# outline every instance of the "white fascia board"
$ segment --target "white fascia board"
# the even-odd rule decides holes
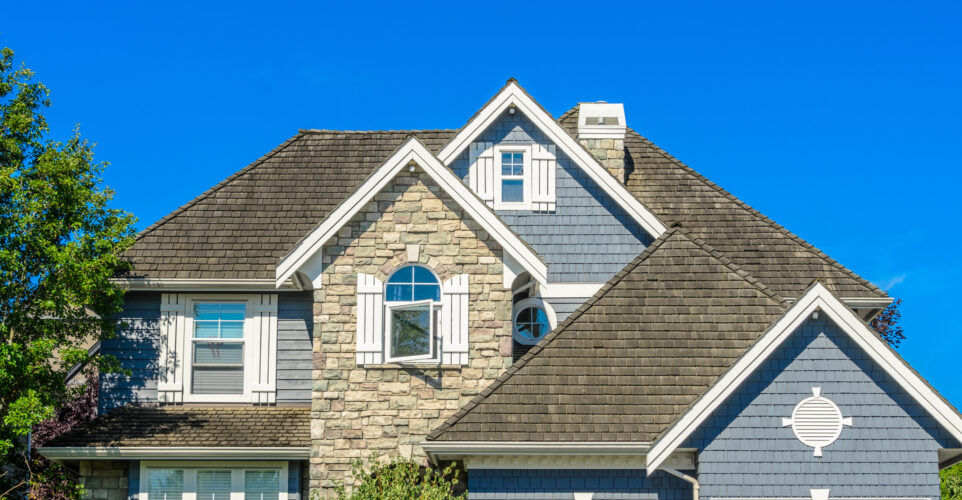
[[[578,165],[654,238],[658,238],[667,230],[666,226],[620,183],[586,150],[515,82],[511,80],[498,95],[494,98],[439,152],[438,157],[445,165],[450,165],[492,123],[512,104],[530,120],[555,144]]]
[[[115,278],[110,280],[128,291],[165,290],[216,291],[275,291],[278,287],[274,279],[196,279],[174,278]]]
[[[649,475],[655,470],[753,373],[779,348],[814,311],[818,310],[825,314],[848,335],[936,420],[950,432],[955,439],[962,441],[962,417],[950,406],[917,374],[900,358],[844,303],[818,281],[780,318],[708,389],[650,449],[647,461]]]
[[[38,450],[40,454],[52,460],[93,459],[114,459],[118,458],[137,459],[175,459],[198,458],[251,459],[303,459],[310,458],[310,447],[305,447],[40,447]]]
[[[547,283],[547,266],[480,198],[449,169],[442,164],[420,141],[412,136],[349,197],[336,208],[321,224],[297,245],[277,266],[275,284],[279,287],[314,256],[319,253],[324,243],[333,236],[406,166],[412,161],[422,168],[447,194],[473,218],[540,283]]]
[[[499,455],[503,454],[520,455],[574,454],[629,455],[645,454],[651,444],[647,442],[491,442],[469,441],[428,441],[419,443],[426,454],[433,455],[442,454]]]
[[[558,282],[556,283],[549,283],[540,287],[539,296],[546,299],[559,298],[589,298],[595,295],[606,283],[564,283]]]

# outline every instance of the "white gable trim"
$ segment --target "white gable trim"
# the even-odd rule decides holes
[[[645,207],[588,152],[513,80],[509,80],[505,87],[439,152],[438,157],[445,165],[449,165],[499,117],[512,104],[529,119],[556,145],[581,168],[654,238],[658,238],[667,230],[666,226]]]
[[[763,334],[761,338],[714,383],[649,450],[647,463],[649,475],[655,470],[753,373],[766,361],[769,357],[815,311],[821,311],[831,319],[846,333],[906,391],[919,404],[957,439],[962,441],[962,417],[950,406],[917,374],[836,296],[821,284],[817,282],[779,319]]]
[[[358,188],[354,193],[343,202],[314,230],[297,245],[277,266],[275,286],[279,287],[297,271],[307,264],[314,274],[319,274],[320,268],[317,262],[310,262],[313,256],[318,255],[324,243],[337,233],[339,229],[350,221],[356,214],[404,168],[413,162],[426,172],[445,192],[489,233],[503,248],[505,253],[510,255],[540,283],[547,283],[547,266],[536,254],[449,169],[442,164],[420,141],[412,136]]]

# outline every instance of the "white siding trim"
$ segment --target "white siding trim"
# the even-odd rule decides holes
[[[462,128],[460,132],[439,152],[438,157],[446,165],[451,165],[460,154],[473,142],[509,107],[513,105],[538,127],[544,134],[581,168],[654,238],[660,237],[668,228],[602,166],[580,143],[558,124],[556,120],[526,93],[514,80],[510,80],[498,94]]]
[[[155,458],[159,459],[180,458],[218,458],[244,460],[255,458],[282,459],[298,460],[310,457],[310,447],[42,447],[37,450],[44,456],[53,460],[84,459],[114,459],[118,458],[137,459]]]
[[[718,408],[783,342],[817,310],[822,311],[846,333],[876,362],[918,403],[956,439],[962,441],[962,417],[949,405],[848,307],[820,282],[816,282],[792,306],[785,314],[766,330],[759,340],[720,377],[653,445],[649,452],[648,467],[649,474],[654,470]]]
[[[180,294],[161,294],[161,304],[160,309],[161,315],[159,327],[160,332],[158,370],[158,398],[161,403],[183,403],[185,370],[186,338],[188,334],[186,330],[186,295]]]
[[[540,283],[547,283],[547,266],[534,251],[497,216],[475,193],[420,142],[412,136],[349,197],[336,208],[322,223],[293,248],[277,267],[275,285],[279,287],[298,270],[305,266],[313,255],[318,255],[324,243],[346,224],[401,170],[413,162],[426,172],[439,186],[492,236],[503,248],[505,253],[510,253]],[[320,266],[310,266],[311,273],[320,273]],[[318,276],[311,276],[316,287],[320,286]]]

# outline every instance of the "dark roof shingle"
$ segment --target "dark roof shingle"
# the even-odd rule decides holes
[[[677,228],[672,228],[610,281],[602,289],[464,408],[429,435],[429,439],[447,441],[652,441],[724,372],[786,309],[782,299],[707,244]]]
[[[129,406],[112,411],[78,427],[46,444],[45,447],[158,447],[184,446],[195,447],[310,447],[310,408],[280,407],[152,407]]]

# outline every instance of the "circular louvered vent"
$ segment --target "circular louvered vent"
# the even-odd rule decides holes
[[[802,400],[795,408],[790,419],[783,419],[783,425],[791,425],[796,437],[805,445],[815,448],[814,456],[822,456],[822,448],[834,443],[840,435],[844,425],[852,425],[851,418],[843,418],[841,411],[831,400],[820,396],[820,388],[813,388],[813,396]]]

